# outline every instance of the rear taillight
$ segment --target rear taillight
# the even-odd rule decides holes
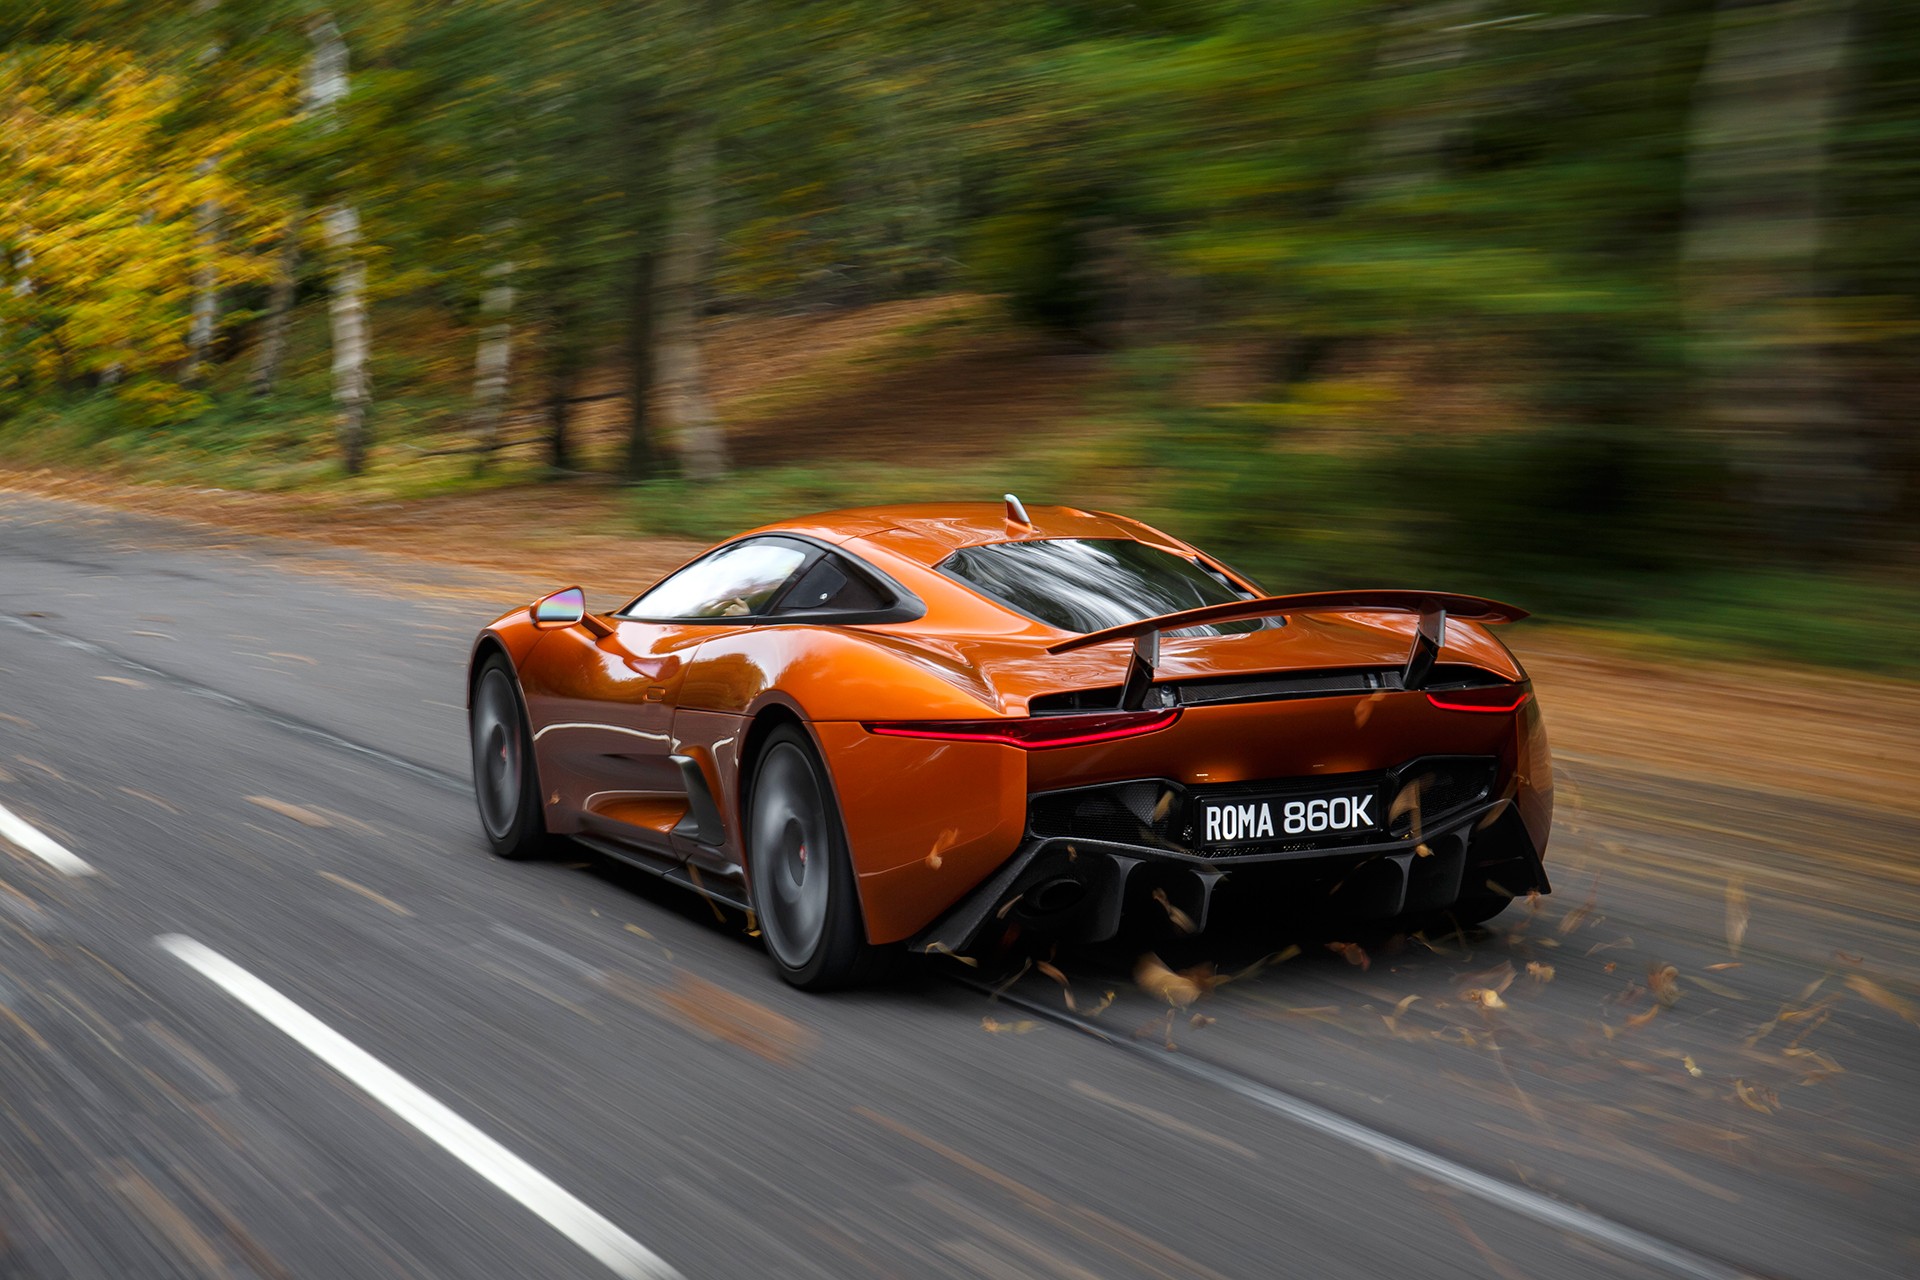
[[[1127,738],[1167,728],[1180,719],[1180,708],[1137,712],[1118,712],[975,721],[866,722],[863,727],[871,734],[970,742],[994,742],[1030,750],[1075,746]]]
[[[1449,710],[1490,713],[1515,712],[1531,695],[1530,690],[1520,685],[1502,685],[1492,687],[1463,689],[1427,694],[1428,701],[1437,708]]]

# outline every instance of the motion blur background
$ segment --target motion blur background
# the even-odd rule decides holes
[[[1351,0],[927,0],[636,0],[626,3],[220,0],[10,0],[0,11],[0,463],[364,504],[537,483],[558,494],[595,478],[633,485],[619,518],[650,534],[706,539],[795,511],[905,498],[1022,496],[1137,512],[1215,550],[1276,589],[1434,582],[1716,646],[1909,674],[1918,671],[1914,409],[1920,389],[1920,7],[1889,0],[1355,3]]]

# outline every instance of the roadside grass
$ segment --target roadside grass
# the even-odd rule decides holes
[[[1630,427],[1506,429],[1478,435],[1396,429],[1391,399],[1370,419],[1363,396],[1341,399],[1342,431],[1328,432],[1325,387],[1305,386],[1266,402],[1204,406],[1179,391],[1195,356],[1166,349],[1100,357],[1105,374],[1036,408],[1033,425],[995,434],[936,398],[870,458],[829,456],[850,432],[836,407],[952,357],[997,352],[1020,337],[996,299],[958,294],[818,317],[730,317],[713,323],[716,407],[735,431],[760,423],[800,455],[792,464],[741,468],[712,486],[664,477],[628,489],[629,529],[659,537],[706,541],[807,512],[915,501],[992,500],[1013,491],[1026,502],[1125,512],[1166,528],[1220,556],[1277,593],[1351,586],[1437,586],[1510,600],[1546,619],[1602,629],[1671,654],[1798,661],[1920,679],[1920,580],[1887,567],[1776,568],[1767,553],[1730,535],[1723,469],[1701,449]],[[389,305],[380,322],[395,333],[375,363],[375,446],[365,475],[345,477],[337,459],[323,306],[296,312],[289,365],[275,397],[256,401],[246,390],[247,359],[230,360],[202,393],[109,388],[0,417],[0,466],[88,471],[141,483],[279,494],[320,509],[533,488],[551,479],[526,405],[506,433],[513,441],[482,474],[464,452],[471,335],[430,306]],[[623,453],[624,408],[605,402],[579,420],[578,454],[610,481]],[[537,367],[537,332],[523,348],[526,370]]]

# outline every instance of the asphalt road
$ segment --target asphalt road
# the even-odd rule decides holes
[[[487,855],[467,792],[461,669],[474,628],[525,592],[523,585],[0,493],[0,805],[93,870],[63,873],[30,834],[0,840],[0,1277],[862,1277],[1597,1277],[1664,1273],[1637,1241],[1673,1249],[1677,1274],[1878,1277],[1920,1273],[1920,1027],[1912,1019],[1920,893],[1913,817],[1663,778],[1618,763],[1564,762],[1554,897],[1453,937],[1273,935],[1188,939],[1161,948],[1169,964],[1240,976],[1174,1013],[1130,982],[1137,947],[1065,950],[1051,960],[1101,1039],[1048,1019],[1068,993],[1016,952],[960,976],[1016,977],[999,1003],[931,968],[870,993],[813,998],[785,989],[741,926],[690,895],[596,860],[511,865]],[[1627,1245],[1552,1217],[1556,1205],[1633,1234]],[[1431,1167],[1381,1155],[1380,1140],[1432,1155]],[[1751,918],[1734,955],[1728,913]],[[1302,1103],[1339,1120],[1303,1124]],[[1462,998],[1493,987],[1499,1008]]]

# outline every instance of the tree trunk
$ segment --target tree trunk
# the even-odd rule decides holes
[[[358,215],[352,205],[333,205],[323,213],[323,225],[329,247],[338,261],[334,274],[329,308],[333,348],[333,398],[341,411],[337,438],[347,473],[355,476],[364,469],[368,443],[367,416],[371,398],[367,369],[369,344],[364,299],[367,267],[356,251],[359,235]]]
[[[1456,147],[1469,128],[1469,104],[1465,99],[1447,96],[1445,83],[1414,96],[1417,100],[1391,109],[1374,125],[1370,160],[1366,172],[1354,181],[1354,194],[1370,197],[1407,195],[1433,185],[1443,176],[1448,153]],[[1469,29],[1485,0],[1439,0],[1407,7],[1387,19],[1387,30],[1374,69],[1375,80],[1418,79],[1432,87],[1435,77],[1464,63],[1472,53]]]
[[[359,474],[364,468],[368,444],[368,417],[371,395],[367,366],[369,342],[365,303],[366,266],[358,254],[359,222],[355,207],[341,202],[321,211],[322,226],[333,264],[330,309],[333,355],[333,397],[340,411],[338,440],[348,474]],[[313,45],[306,89],[307,109],[331,115],[332,107],[348,93],[348,49],[330,17],[322,13],[309,27]]]
[[[699,320],[704,297],[707,260],[713,233],[714,129],[710,118],[692,117],[683,121],[674,140],[669,175],[669,206],[665,242],[655,294],[655,327],[657,370],[666,420],[682,459],[685,474],[697,480],[713,480],[728,471],[726,443],[712,407],[704,371]]]
[[[296,286],[296,277],[299,255],[299,220],[297,216],[289,221],[276,257],[275,273],[270,290],[269,309],[261,335],[250,380],[252,395],[263,398],[272,395],[279,378],[285,355],[287,330]]]
[[[194,273],[194,283],[189,332],[189,357],[183,381],[197,384],[204,379],[204,369],[213,341],[218,304],[218,273],[213,259],[217,249],[220,209],[216,201],[202,201],[195,208],[195,238],[201,260]],[[210,173],[215,161],[210,159],[200,163],[196,170],[203,176]]]
[[[1749,498],[1777,513],[1769,523],[1789,542],[1807,545],[1840,536],[1877,491],[1860,425],[1844,401],[1820,334],[1818,261],[1824,239],[1822,184],[1849,40],[1849,0],[1720,0],[1708,55],[1694,93],[1687,178],[1688,224],[1684,245],[1688,318],[1707,424],[1727,445]]]
[[[626,335],[627,358],[630,380],[630,409],[625,471],[628,482],[637,483],[650,477],[656,468],[656,452],[650,429],[650,402],[653,386],[653,342],[652,297],[656,258],[651,253],[640,253],[635,258],[633,288]]]
[[[574,470],[569,430],[571,402],[577,380],[577,370],[570,361],[559,361],[550,369],[548,377],[547,411],[549,464],[557,470]]]
[[[194,292],[191,306],[189,336],[189,357],[183,379],[188,384],[202,381],[213,339],[218,307],[218,272],[214,260],[219,240],[220,206],[216,201],[200,201],[195,208],[195,236],[200,262],[194,273]],[[218,43],[208,43],[198,56],[197,63],[203,72],[218,57],[220,50]],[[196,166],[195,173],[202,178],[210,175],[218,162],[218,156],[209,156]],[[195,15],[207,15],[216,8],[218,0],[195,0]]]
[[[487,269],[487,275],[495,281],[482,295],[482,312],[493,319],[482,330],[475,360],[473,427],[476,443],[476,470],[485,470],[500,445],[500,429],[510,382],[509,376],[512,344],[511,315],[514,293],[511,281],[514,263],[500,261]]]

